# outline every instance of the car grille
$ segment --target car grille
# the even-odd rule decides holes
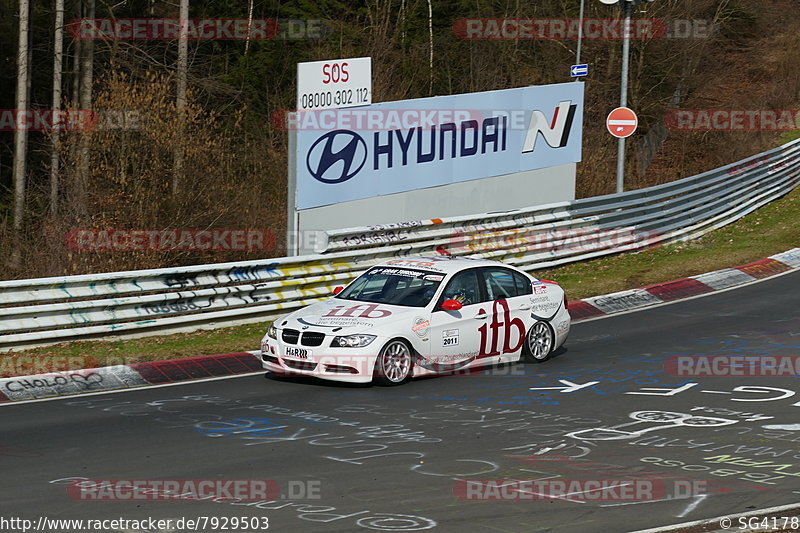
[[[324,342],[325,334],[321,332],[302,332],[301,343],[304,346],[319,346]]]
[[[294,360],[284,359],[283,362],[285,366],[296,369],[301,370],[310,371],[314,370],[317,365],[317,362],[296,361]]]
[[[282,338],[283,342],[287,344],[291,344],[295,345],[298,341],[300,333],[298,330],[292,329],[284,329],[282,333]]]

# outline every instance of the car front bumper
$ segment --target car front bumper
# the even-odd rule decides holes
[[[375,338],[369,345],[362,348],[344,348],[325,346],[331,342],[332,338],[323,340],[323,345],[312,347],[285,343],[278,339],[266,338],[262,340],[260,357],[264,368],[279,375],[292,376],[310,376],[335,381],[357,383],[367,383],[372,381],[377,355],[375,353],[386,339]]]

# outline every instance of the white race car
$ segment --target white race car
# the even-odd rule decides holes
[[[567,339],[571,322],[563,289],[557,283],[537,279],[516,268],[495,261],[444,257],[413,257],[386,261],[371,268],[344,288],[337,287],[332,297],[289,314],[273,322],[260,344],[263,368],[280,375],[300,375],[347,382],[375,382],[384,385],[400,385],[415,376],[451,373],[468,368],[517,361],[522,357],[535,361],[544,361]]]

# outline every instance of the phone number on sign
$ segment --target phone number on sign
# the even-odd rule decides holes
[[[355,89],[347,89],[309,93],[301,95],[301,109],[311,109],[354,104],[356,105],[368,102],[369,88],[357,88]]]

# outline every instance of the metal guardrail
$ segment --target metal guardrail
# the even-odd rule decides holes
[[[691,239],[734,221],[792,190],[800,181],[800,139],[775,149],[699,175],[645,189],[503,212],[330,231],[316,255],[220,264],[0,282],[0,352],[72,340],[169,333],[264,321],[327,296],[335,286],[345,284],[371,265],[389,258],[421,254],[465,255],[501,260],[527,270],[538,270],[615,253],[638,250],[659,244]]]

